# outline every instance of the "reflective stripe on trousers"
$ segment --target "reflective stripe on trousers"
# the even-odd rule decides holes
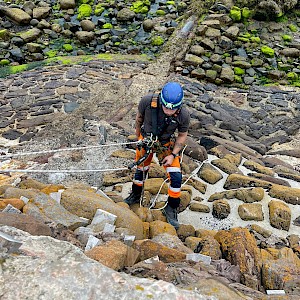
[[[171,197],[175,198],[179,198],[181,193],[181,188],[182,178],[180,162],[180,156],[177,156],[173,161],[171,165],[167,167],[164,166],[165,169],[170,182],[168,190],[168,195]],[[142,165],[138,166],[135,173],[133,182],[137,185],[142,186],[143,180],[144,179],[145,179],[147,174],[149,170],[149,167],[153,157],[153,153],[150,153],[149,157],[146,159]],[[136,160],[137,160],[144,155],[145,151],[144,149],[138,150],[140,149],[136,149]],[[167,155],[171,154],[171,150],[170,149],[170,154],[166,153]],[[143,172],[143,168],[144,170],[144,175]]]

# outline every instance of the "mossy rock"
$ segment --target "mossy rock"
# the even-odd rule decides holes
[[[237,75],[234,76],[234,81],[238,83],[243,83],[243,81],[241,77]]]
[[[293,32],[297,32],[298,31],[298,27],[296,25],[292,24],[291,24],[288,26],[291,31]]]
[[[292,41],[292,37],[289,35],[284,35],[283,34],[282,39],[287,42],[291,42]]]
[[[235,6],[234,5],[230,11],[229,15],[234,22],[238,22],[241,21],[242,16],[242,12],[240,8]]]
[[[9,37],[9,31],[6,29],[1,29],[0,32],[0,40],[7,40]]]
[[[275,53],[275,51],[271,48],[267,46],[265,46],[265,45],[261,47],[261,51],[265,56],[270,57],[274,57]]]
[[[153,38],[152,36],[151,43],[153,46],[160,46],[164,43],[164,39],[160,36],[154,36]]]
[[[234,74],[237,75],[244,75],[245,74],[245,70],[243,70],[243,69],[238,67],[234,67]]]
[[[176,6],[175,1],[168,1],[167,0],[166,5],[171,5]]]
[[[70,44],[64,44],[63,47],[66,52],[69,52],[73,51],[73,46]]]
[[[252,37],[250,38],[251,42],[256,43],[260,43],[261,41],[260,37]]]
[[[104,11],[105,9],[104,6],[103,8],[101,4],[97,4],[95,7],[94,13],[96,16],[100,16]]]
[[[45,55],[49,58],[54,58],[57,54],[58,51],[56,50],[50,50],[46,52],[45,51]]]
[[[129,8],[136,13],[146,14],[149,10],[149,6],[151,5],[151,2],[148,0],[141,1],[140,0],[133,2],[131,7]]]
[[[290,73],[286,73],[288,74],[286,75],[288,80],[295,81],[299,80],[298,79],[298,75],[294,72],[288,72]]]
[[[166,14],[164,10],[157,10],[156,13],[158,16],[164,16]]]
[[[92,9],[91,5],[87,4],[81,4],[78,9],[78,14],[77,19],[81,20],[82,19],[86,17],[89,17],[92,13]]]
[[[253,13],[253,11],[246,7],[243,7],[242,10],[241,14],[243,19],[248,19],[252,17]]]
[[[10,61],[7,59],[3,59],[1,60],[0,61],[0,65],[2,66],[10,64]]]
[[[110,23],[106,23],[104,24],[103,24],[102,28],[105,29],[113,29],[113,25]]]

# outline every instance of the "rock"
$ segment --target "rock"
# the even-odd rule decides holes
[[[205,193],[207,186],[207,185],[196,179],[190,178],[188,182],[188,184],[192,186],[197,190],[203,194]]]
[[[224,81],[224,82],[228,82],[230,83],[234,82],[234,74],[235,76],[233,69],[230,67],[224,67],[226,68],[222,68],[220,76],[220,79]]]
[[[74,9],[76,6],[75,0],[59,0],[60,8],[64,10],[70,9]]]
[[[168,223],[164,222],[157,220],[159,221],[154,221],[150,223],[150,238],[152,239],[156,236],[165,233],[172,235],[177,235],[176,231],[174,227]]]
[[[10,36],[9,31],[6,29],[1,29],[0,32],[0,40],[6,41],[9,40]]]
[[[37,7],[33,9],[33,18],[37,19],[39,20],[44,19],[48,17],[51,10],[51,7]]]
[[[242,175],[238,174],[230,174],[227,178],[225,183],[224,186],[225,189],[235,189],[243,187],[260,187],[268,189],[268,188],[272,187],[272,184],[269,182],[257,179]]]
[[[204,163],[201,167],[197,175],[202,179],[207,182],[211,184],[214,184],[223,178],[223,175],[215,168],[209,164],[208,163]]]
[[[67,210],[46,194],[40,193],[31,200],[34,205],[38,207],[42,214],[43,214],[50,219],[58,226],[63,226],[69,229],[73,230],[80,226],[86,225],[86,221],[85,220],[78,217]]]
[[[225,200],[217,200],[213,202],[212,213],[213,216],[218,219],[223,219],[227,218],[230,213],[230,207],[229,203]]]
[[[211,212],[210,211],[210,210],[209,206],[205,205],[206,204],[196,203],[194,202],[190,204],[189,209],[192,211],[207,213]]]
[[[89,258],[93,259],[110,268],[117,271],[118,270],[122,269],[125,265],[125,261],[127,253],[127,246],[120,241],[110,241],[103,245],[97,246],[85,252],[85,253]]]
[[[167,194],[168,189],[168,185],[165,183],[163,178],[150,178],[145,181],[144,188],[145,191],[149,191],[152,195],[156,195],[158,192],[162,184],[163,184],[162,188],[160,193],[165,194]]]
[[[177,234],[181,241],[185,242],[186,238],[188,237],[195,236],[195,228],[191,225],[180,224],[179,228],[177,230]]]
[[[184,61],[185,64],[189,65],[198,66],[203,65],[201,64],[205,61],[202,58],[193,54],[186,54]]]
[[[130,209],[126,209],[118,205],[112,201],[97,194],[85,191],[77,190],[78,191],[70,190],[65,190],[62,194],[61,205],[71,212],[76,215],[86,217],[84,218],[92,219],[97,209],[99,208],[113,214],[117,216],[117,219],[115,223],[116,227],[128,228],[131,234],[136,236],[136,239],[143,239],[143,227],[142,222]]]
[[[27,43],[27,48],[29,52],[33,53],[37,53],[42,52],[43,46],[41,44],[35,43]]]
[[[246,203],[251,203],[263,200],[264,196],[264,189],[260,187],[256,187],[258,188],[242,189],[238,189],[235,194],[235,197],[240,200]]]
[[[208,27],[205,33],[205,37],[206,35],[207,37],[212,39],[217,38],[221,36],[221,31],[218,29],[213,28],[209,27]]]
[[[241,219],[247,221],[251,220],[258,221],[263,221],[264,219],[262,208],[262,205],[257,203],[251,204],[245,203],[247,204],[243,204],[239,205],[238,209],[238,213]]]
[[[242,160],[242,157],[241,153],[238,153],[234,154],[224,154],[226,155],[222,158],[226,159],[231,163],[232,163],[238,167],[240,164]]]
[[[40,36],[41,32],[40,30],[36,28],[32,28],[32,29],[27,30],[29,31],[20,32],[19,35],[24,41],[26,43],[34,41]]]
[[[0,199],[0,210],[4,209],[8,204],[9,204],[16,208],[20,210],[24,207],[25,204],[24,201],[21,200],[17,198],[11,198],[9,199]]]
[[[201,38],[200,42],[201,46],[202,46],[206,49],[210,50],[214,50],[215,46],[213,41],[212,41],[208,38]]]
[[[241,153],[243,157],[248,158],[251,156],[255,157],[259,159],[263,156],[259,154],[255,151],[249,147],[238,142],[232,141],[228,139],[221,138],[214,136],[204,136],[206,137],[201,137],[200,144],[201,145],[203,146],[208,150],[219,145],[223,145],[227,150],[229,150],[234,153]]]
[[[199,144],[189,137],[188,136],[186,142],[187,146],[184,152],[187,155],[199,161],[203,161],[207,159],[207,153],[204,147],[199,145]]]
[[[21,299],[19,298],[37,299],[42,297],[46,300],[53,299],[53,289],[55,289],[55,298],[67,298],[71,300],[79,299],[83,299],[90,295],[94,297],[115,300],[125,297],[129,299],[148,299],[150,294],[153,300],[163,299],[166,300],[171,300],[175,297],[191,298],[204,300],[208,300],[212,297],[193,292],[179,289],[172,284],[151,279],[140,278],[131,276],[124,273],[118,273],[108,268],[97,262],[86,257],[81,250],[67,242],[55,240],[49,237],[32,237],[24,232],[7,226],[1,226],[0,230],[8,234],[15,236],[23,242],[21,247],[22,255],[9,255],[5,262],[9,262],[2,265],[2,291],[7,299]],[[44,280],[52,273],[58,274],[52,278],[51,283]],[[165,294],[165,290],[171,290],[173,295]],[[36,288],[32,289],[27,288],[33,284]],[[48,285],[52,286],[51,290]]]
[[[49,227],[43,223],[37,220],[33,217],[28,215],[22,214],[0,213],[0,224],[14,227],[27,232],[31,234],[32,235],[38,235],[49,236],[51,235],[51,231],[50,227]]]
[[[117,15],[117,19],[120,21],[129,21],[133,19],[134,19],[135,15],[136,15],[134,11],[133,11],[128,8],[123,8],[119,11],[118,11]]]
[[[271,226],[272,226],[279,229],[288,231],[290,227],[291,221],[291,210],[288,205],[280,201],[279,201],[271,200],[268,205],[269,209],[269,217]]]
[[[284,248],[279,250],[271,249],[271,254],[275,259],[270,258],[263,261],[262,270],[262,283],[265,289],[274,290],[278,289],[282,289],[288,294],[296,295],[300,295],[299,284],[300,284],[299,273],[300,261],[298,257],[293,253],[292,249]]]
[[[194,252],[189,248],[184,245],[177,235],[165,233],[162,233],[157,235],[151,239],[154,242],[156,242],[162,245],[179,251],[187,254],[192,253]]]
[[[211,194],[208,200],[208,202],[212,202],[216,200],[219,200],[224,198],[227,199],[231,199],[236,197],[236,192],[238,191],[234,190],[228,190],[230,191],[218,192]]]
[[[295,205],[299,205],[300,203],[300,190],[296,188],[284,187],[285,186],[276,185],[272,185],[271,190],[270,188],[269,194],[270,196],[284,201],[287,203],[289,203]]]
[[[144,31],[149,32],[153,29],[155,24],[153,20],[151,19],[147,19],[145,20],[144,20],[142,24]]]
[[[199,45],[193,45],[192,47],[191,45],[190,52],[190,53],[197,56],[201,56],[202,55],[206,53],[204,52],[206,52],[204,48]]]
[[[129,182],[133,180],[132,179],[129,175],[123,177],[121,174],[113,173],[105,173],[103,177],[103,186],[111,186],[116,184]]]
[[[212,164],[216,166],[223,171],[228,174],[242,174],[242,173],[237,166],[227,160],[228,159],[223,158],[221,159],[216,159],[211,161]]]
[[[216,239],[211,236],[207,236],[203,238],[201,238],[196,247],[194,250],[195,253],[199,253],[204,255],[209,256],[214,260],[218,260],[222,258],[222,253],[220,249],[220,245],[217,241]]]
[[[287,235],[287,239],[289,243],[290,248],[294,249],[295,248],[299,246],[300,238],[298,235],[292,234],[288,236]]]
[[[6,16],[7,16],[15,22],[21,25],[30,23],[31,17],[31,16],[24,11],[18,8],[3,8],[2,10]]]
[[[234,290],[228,285],[222,282],[211,277],[207,277],[209,278],[202,278],[202,279],[198,281],[193,281],[188,288],[192,290],[198,290],[206,294],[207,295],[213,295],[219,299],[224,299],[239,300],[245,296],[241,296],[241,293]],[[212,291],[211,286],[215,287],[212,289],[216,290],[216,292]],[[261,297],[263,293],[259,293]],[[248,298],[249,300],[255,298]]]
[[[212,154],[220,158],[224,158],[226,154],[231,154],[231,152],[230,151],[226,149],[226,147],[222,145],[217,145],[219,146],[214,147],[210,149],[209,149],[208,153],[211,154]]]
[[[247,229],[243,228],[234,228],[227,231],[221,230],[215,235],[215,239],[219,242],[223,254],[225,259],[231,262],[232,266],[233,265],[239,266],[241,273],[246,274],[257,276],[258,279],[256,283],[258,288],[260,278],[261,270],[262,263],[261,256],[259,249],[256,245],[256,242],[254,238]],[[241,280],[245,282],[245,279]]]
[[[22,189],[11,187],[10,187],[6,189],[3,195],[3,198],[19,198],[19,200],[21,196],[23,196],[29,199],[31,199],[36,198],[34,197],[40,194],[40,193],[38,190],[34,189]]]
[[[95,36],[94,32],[82,31],[77,31],[75,34],[75,35],[80,42],[84,44],[86,44],[90,42],[94,39],[94,34]]]
[[[256,224],[251,224],[251,229],[262,235],[265,238],[269,238],[271,236],[272,232]]]
[[[80,22],[80,26],[81,26],[83,31],[93,31],[95,29],[95,25],[92,21],[88,20],[83,20]]]
[[[213,19],[209,20],[205,20],[201,22],[202,27],[203,25],[214,28],[218,29],[222,29],[221,28],[220,20]]]
[[[286,48],[281,50],[280,49],[280,54],[284,56],[291,57],[299,57],[300,53],[300,50],[296,48]]]
[[[259,164],[255,162],[248,160],[244,162],[243,166],[244,166],[249,169],[253,171],[254,171],[271,176],[274,176],[275,174],[275,172],[274,171]]]
[[[178,214],[179,213],[185,210],[189,205],[191,201],[191,194],[189,192],[185,191],[181,191],[180,200],[181,200],[180,203],[178,210]]]
[[[185,259],[186,255],[185,253],[179,251],[159,244],[150,240],[142,240],[138,241],[135,241],[133,245],[134,248],[140,252],[140,259],[143,260],[153,257],[157,255],[159,256],[160,260],[166,263],[180,261],[184,259]]]
[[[56,192],[60,189],[64,189],[65,188],[63,185],[59,185],[45,184],[34,179],[30,178],[25,178],[27,179],[21,179],[23,180],[19,183],[19,187],[22,189],[36,189],[44,192],[47,194],[49,194],[51,192]]]
[[[277,177],[276,178],[274,177],[259,173],[250,173],[247,175],[253,177],[258,178],[265,181],[279,185],[281,185],[285,186],[290,187],[290,185],[288,181],[281,179]],[[284,177],[283,175],[282,177]]]
[[[226,34],[224,35],[230,38],[234,38],[232,37],[236,38],[238,35],[240,30],[238,26],[237,26],[234,25],[229,27],[225,30],[224,34]]]

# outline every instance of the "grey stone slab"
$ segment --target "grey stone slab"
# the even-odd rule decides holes
[[[17,251],[20,247],[22,244],[22,242],[16,239],[8,234],[1,231],[0,232],[0,249],[6,248],[8,251],[8,253],[12,253]]]

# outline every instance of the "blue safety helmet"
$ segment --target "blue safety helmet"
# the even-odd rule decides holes
[[[165,84],[160,94],[160,97],[162,105],[167,108],[173,110],[180,108],[182,104],[184,96],[183,90],[180,84],[175,82],[167,82],[169,83]]]

